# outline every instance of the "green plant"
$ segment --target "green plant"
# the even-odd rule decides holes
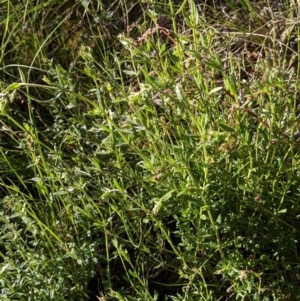
[[[298,36],[297,9],[293,4],[276,5],[272,3],[255,5],[247,1],[204,2],[190,1],[134,2],[125,0],[120,2],[96,1],[51,1],[47,3],[8,1],[0,9],[1,46],[0,143],[0,209],[1,215],[0,266],[1,300],[114,300],[297,300],[299,280],[299,172],[298,105],[299,75],[298,49],[292,42]]]

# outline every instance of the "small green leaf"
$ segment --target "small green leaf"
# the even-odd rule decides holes
[[[122,72],[128,75],[132,75],[135,76],[136,74],[134,71],[130,70],[124,70],[126,69],[122,70]]]
[[[219,122],[219,125],[220,127],[223,131],[228,132],[235,133],[235,130],[232,128],[223,123]]]
[[[223,71],[222,67],[218,62],[211,60],[205,60],[204,63],[205,64],[210,67],[214,69],[216,69],[222,71]]]
[[[139,278],[137,273],[135,271],[129,270],[128,270],[130,275],[135,278]]]
[[[118,249],[118,241],[115,237],[112,241],[112,242],[114,246],[114,247]]]
[[[160,89],[162,88],[162,86],[159,82],[156,77],[149,76],[149,75],[148,71],[142,70],[143,73],[145,78],[146,82],[151,85],[151,86],[155,88]]]
[[[114,178],[113,181],[114,185],[116,188],[117,189],[120,191],[123,191],[122,187],[120,185],[117,180],[117,179]]]
[[[18,83],[13,83],[11,84],[6,88],[4,92],[6,93],[12,91],[10,90],[15,90],[20,88],[21,85]]]
[[[251,138],[250,134],[248,130],[245,130],[245,140],[248,144],[249,143],[251,142]]]
[[[160,198],[154,207],[152,211],[155,216],[160,210],[163,202],[169,200],[171,197],[174,191],[175,190],[172,190],[167,193],[161,198]]]
[[[246,186],[239,185],[239,188],[244,191],[247,192],[253,192],[253,189],[250,188]]]
[[[177,197],[178,197],[186,193],[186,190],[181,190],[183,191],[178,192],[176,196]]]
[[[176,84],[175,89],[176,94],[180,102],[184,102],[184,96],[183,96],[180,84]]]
[[[7,105],[8,101],[5,97],[1,97],[0,100],[0,112],[5,112],[5,109]]]
[[[123,250],[122,246],[120,245],[118,249],[119,254],[128,262],[130,263],[131,262],[130,259],[129,254],[128,256],[127,250]]]
[[[170,199],[174,191],[175,190],[172,190],[170,191],[164,195],[161,199],[163,200],[161,201],[166,201]]]
[[[25,129],[28,131],[30,131],[30,127],[28,123],[25,123],[23,124]]]
[[[203,214],[200,216],[201,220],[207,220],[207,216]]]
[[[203,238],[208,238],[213,236],[213,234],[212,234],[206,233],[208,234],[204,234],[199,237]]]
[[[153,209],[154,210],[152,210],[154,215],[158,215],[156,214],[160,211],[162,204],[162,199],[159,199],[157,203],[155,205]]]
[[[207,94],[210,95],[211,95],[220,91],[223,90],[223,87],[217,87],[213,89]]]

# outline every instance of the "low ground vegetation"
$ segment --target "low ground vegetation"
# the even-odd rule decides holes
[[[300,178],[299,169],[300,151],[299,116],[299,13],[296,1],[174,1],[54,1],[2,1],[0,8],[0,88],[0,300],[103,300],[187,300],[298,300],[300,279],[299,257],[300,247]]]

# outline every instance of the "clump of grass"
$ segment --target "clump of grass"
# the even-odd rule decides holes
[[[297,8],[290,4],[276,5],[272,2],[257,7],[248,1],[214,3],[165,1],[148,3],[125,1],[110,4],[93,2],[50,2],[44,5],[32,1],[12,11],[9,2],[1,10],[2,45],[1,50],[0,139],[0,193],[1,229],[0,262],[1,300],[206,300],[292,300],[297,296],[300,272],[298,267],[299,205],[298,77],[299,69],[297,44],[293,43],[298,37]]]

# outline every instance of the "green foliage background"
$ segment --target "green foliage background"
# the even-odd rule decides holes
[[[0,2],[0,30],[1,34],[0,67],[0,292],[1,300],[266,300],[298,300],[300,271],[299,266],[299,111],[298,10],[297,3],[265,1],[254,3],[247,1],[114,1],[13,1]]]

